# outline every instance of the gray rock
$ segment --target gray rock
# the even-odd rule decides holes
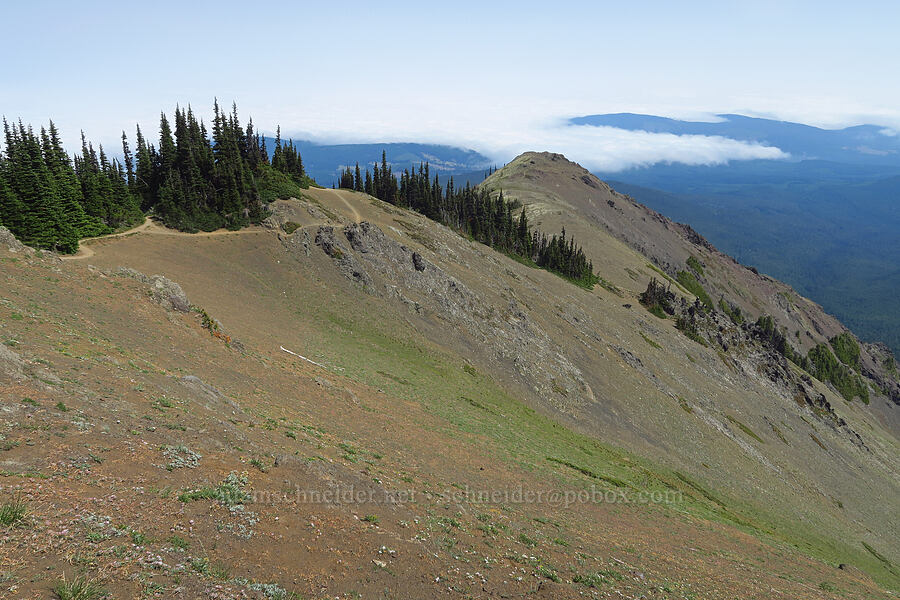
[[[235,414],[244,412],[242,407],[236,402],[225,395],[212,385],[206,383],[198,377],[193,375],[189,375],[181,378],[177,381],[182,385],[195,393],[195,395],[204,401],[204,406],[209,410],[219,413],[229,409]]]
[[[160,275],[156,275],[152,277],[150,294],[153,299],[168,310],[172,310],[185,313],[190,312],[191,308],[190,302],[180,285]]]
[[[320,247],[325,253],[336,261],[342,273],[352,280],[368,288],[372,287],[372,279],[363,267],[350,252],[346,247],[342,246],[335,236],[333,227],[322,226],[316,231],[315,244]],[[361,237],[356,243],[363,244]]]
[[[352,249],[358,252],[365,253],[370,252],[370,247],[366,239],[371,235],[372,228],[371,224],[367,222],[350,225],[344,228],[344,234],[350,244]]]
[[[314,243],[321,248],[330,257],[339,259],[343,257],[344,252],[340,247],[336,240],[333,227],[320,226],[317,231]]]
[[[421,272],[425,270],[426,266],[426,262],[421,255],[417,252],[413,252],[412,259],[415,270]]]
[[[18,241],[15,237],[6,227],[0,226],[0,246],[5,246],[10,252],[21,252],[34,253],[34,250]]]
[[[25,377],[24,368],[25,364],[20,355],[10,349],[5,345],[0,342],[0,380],[17,382],[22,381]]]
[[[217,388],[202,381],[199,377],[192,375],[182,377],[179,381],[185,386],[213,400],[217,400],[223,397],[222,393]]]
[[[119,267],[117,275],[134,279],[149,287],[149,295],[152,300],[168,311],[190,312],[192,305],[180,285],[161,275],[154,275],[149,277],[138,271],[125,267]]]

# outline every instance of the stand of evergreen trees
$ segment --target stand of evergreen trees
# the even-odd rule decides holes
[[[851,335],[844,333],[829,340],[835,351],[834,355],[828,344],[820,343],[810,350],[806,356],[795,350],[787,340],[786,330],[776,327],[774,320],[770,315],[762,315],[757,321],[754,328],[755,335],[788,359],[821,381],[832,383],[841,395],[848,401],[858,396],[867,405],[870,400],[868,388],[861,376],[853,369],[858,370],[859,347]],[[836,353],[841,359],[835,357]]]
[[[5,226],[21,241],[30,246],[68,253],[76,251],[79,239],[108,233],[118,228],[139,223],[142,218],[139,201],[127,181],[127,169],[115,159],[110,162],[101,146],[98,152],[82,138],[82,152],[72,160],[62,147],[59,132],[52,121],[38,133],[21,123],[11,124],[3,119],[5,149],[0,154],[0,224]]]
[[[594,273],[592,264],[573,238],[567,238],[565,231],[550,237],[530,226],[524,208],[516,218],[513,213],[520,205],[506,200],[501,192],[498,197],[493,197],[485,190],[467,185],[462,189],[455,188],[452,176],[446,186],[442,186],[437,175],[432,177],[428,163],[424,163],[412,171],[405,169],[398,179],[394,175],[383,151],[380,167],[376,161],[371,175],[368,168],[362,176],[358,163],[353,170],[346,168],[340,177],[340,187],[365,192],[391,204],[411,209],[513,257],[559,274],[585,287],[591,288],[599,279]]]
[[[58,131],[52,121],[38,133],[21,123],[11,124],[4,119],[4,146],[0,155],[0,221],[24,244],[65,253],[75,252],[80,238],[101,235],[140,223],[144,213],[151,213],[168,226],[188,232],[209,231],[224,227],[235,229],[260,221],[266,216],[265,205],[274,199],[300,195],[299,190],[315,184],[305,173],[300,154],[292,142],[282,143],[279,127],[271,163],[264,137],[255,131],[252,121],[242,127],[234,104],[230,113],[221,110],[215,102],[211,136],[202,120],[198,120],[191,109],[176,108],[173,121],[161,113],[158,144],[149,143],[138,126],[134,154],[124,131],[122,137],[122,161],[109,159],[101,146],[97,150],[82,137],[82,150],[72,158],[63,150]]]
[[[305,173],[300,155],[291,142],[283,145],[279,127],[271,163],[264,137],[254,130],[252,118],[245,127],[241,125],[235,104],[229,114],[215,103],[211,137],[202,121],[198,121],[191,109],[176,109],[174,117],[174,132],[165,114],[161,114],[158,147],[147,143],[138,127],[135,175],[135,188],[141,199],[141,208],[154,213],[168,226],[185,231],[209,231],[224,227],[236,229],[258,222],[266,216],[265,203],[277,197],[297,195],[296,187],[308,187],[311,182]]]

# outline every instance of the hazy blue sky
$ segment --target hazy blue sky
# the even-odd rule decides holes
[[[699,162],[728,158],[773,155],[777,151],[723,140],[650,136],[558,125],[564,117],[603,112],[639,112],[688,117],[717,112],[760,114],[821,125],[842,125],[868,121],[900,128],[900,80],[898,76],[900,4],[892,2],[766,2],[526,2],[227,2],[44,2],[2,3],[0,113],[37,124],[52,117],[71,141],[83,127],[90,138],[113,144],[124,127],[131,135],[136,121],[155,133],[159,110],[190,103],[201,114],[208,115],[214,95],[227,105],[233,100],[266,131],[277,123],[294,135],[331,140],[412,140],[448,142],[474,147],[502,161],[525,148],[557,150],[597,167],[681,156]]]

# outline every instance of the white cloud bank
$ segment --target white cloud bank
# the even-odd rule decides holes
[[[779,148],[717,136],[665,134],[586,125],[571,125],[566,117],[549,115],[578,115],[580,107],[567,107],[521,99],[514,99],[501,103],[476,109],[458,102],[448,102],[430,107],[427,113],[413,119],[406,117],[422,107],[370,101],[364,114],[353,106],[336,105],[287,116],[282,122],[282,132],[291,131],[296,139],[310,139],[323,143],[376,142],[413,142],[445,144],[477,150],[497,164],[504,164],[526,150],[559,152],[593,171],[614,172],[634,167],[670,162],[692,165],[717,165],[733,161],[759,159],[786,159],[790,156]],[[296,129],[284,127],[285,122],[300,126]],[[713,115],[704,114],[706,120],[719,119]]]
[[[626,130],[617,128],[582,125],[578,126],[564,126],[528,132],[518,140],[495,147],[489,142],[485,143],[484,150],[489,156],[508,159],[526,150],[548,150],[561,153],[593,171],[614,172],[634,167],[646,166],[659,163],[680,163],[690,165],[716,165],[738,160],[767,159],[786,159],[791,156],[776,147],[741,141],[719,136],[683,135]]]

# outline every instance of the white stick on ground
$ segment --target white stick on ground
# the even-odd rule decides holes
[[[323,368],[327,368],[326,366],[320,363],[314,361],[308,358],[291,351],[287,349],[280,345],[280,349],[285,352],[297,357],[310,363]]]

